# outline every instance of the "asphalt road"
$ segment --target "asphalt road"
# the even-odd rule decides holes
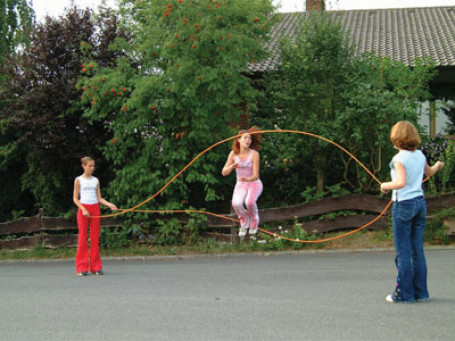
[[[395,304],[385,302],[384,297],[393,290],[395,275],[393,251],[346,252],[303,252],[290,254],[202,256],[164,259],[154,258],[138,261],[104,260],[105,276],[78,277],[74,275],[74,263],[69,261],[37,262],[0,262],[0,340],[229,340],[454,340],[455,333],[455,249],[427,250],[431,303]]]

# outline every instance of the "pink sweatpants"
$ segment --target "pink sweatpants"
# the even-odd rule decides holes
[[[256,229],[259,224],[259,217],[256,202],[261,194],[263,189],[263,185],[261,181],[247,182],[242,182],[238,181],[235,186],[233,194],[232,202],[232,206],[238,217],[239,218],[241,227],[244,228]]]
[[[82,211],[78,208],[77,219],[79,233],[78,236],[78,244],[76,256],[76,273],[85,272],[95,272],[102,269],[102,264],[99,249],[100,223],[100,211],[99,204],[90,205],[84,204],[83,205],[89,212],[91,216],[99,216],[96,218],[88,218],[82,215]],[[88,239],[88,230],[90,224],[90,250],[89,252]],[[88,262],[90,257],[90,263]]]

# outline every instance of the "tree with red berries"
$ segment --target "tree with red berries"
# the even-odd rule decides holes
[[[116,41],[115,50],[126,52],[127,56],[118,59],[115,67],[86,67],[94,62],[87,60],[84,73],[88,76],[79,84],[84,90],[83,100],[91,106],[85,115],[94,119],[104,119],[110,122],[113,139],[105,143],[104,154],[116,166],[116,178],[109,187],[116,202],[122,202],[125,207],[130,207],[142,201],[159,189],[201,151],[215,142],[234,134],[238,128],[235,124],[244,110],[245,103],[255,99],[257,93],[249,76],[249,65],[267,57],[264,47],[271,24],[273,8],[270,0],[214,0],[168,0],[164,1],[123,1],[121,15],[125,31],[132,33],[132,41]],[[207,154],[190,168],[172,185],[147,207],[172,209],[192,207],[204,208],[209,207],[209,202],[221,199],[226,192],[223,188],[229,187],[219,174],[229,146],[225,145]],[[180,227],[163,228],[163,234],[171,234]],[[228,205],[226,200],[222,205],[225,210]]]

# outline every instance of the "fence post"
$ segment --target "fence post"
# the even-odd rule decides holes
[[[231,235],[231,243],[232,243],[236,240],[237,234],[235,222],[232,219],[231,221],[231,227],[230,231]],[[234,214],[235,217],[235,212],[233,210],[232,205],[230,206],[231,214],[232,215]]]
[[[42,247],[44,242],[43,231],[42,216],[43,218],[43,208],[39,208],[38,219],[39,217],[39,222],[40,240],[40,246]]]

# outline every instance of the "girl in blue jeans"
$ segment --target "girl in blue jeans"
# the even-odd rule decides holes
[[[430,299],[427,287],[427,269],[423,246],[423,236],[426,219],[426,204],[422,187],[422,182],[424,174],[432,176],[445,165],[439,161],[431,167],[427,164],[426,159],[422,152],[418,150],[421,140],[417,130],[413,124],[407,121],[400,121],[392,127],[390,139],[395,148],[399,151],[393,158],[390,164],[392,181],[381,184],[381,190],[384,194],[393,189],[392,198],[393,202],[392,217],[396,256],[395,261],[398,273],[396,287],[393,293],[385,297],[387,302],[393,302],[412,303],[416,301],[426,301]]]

